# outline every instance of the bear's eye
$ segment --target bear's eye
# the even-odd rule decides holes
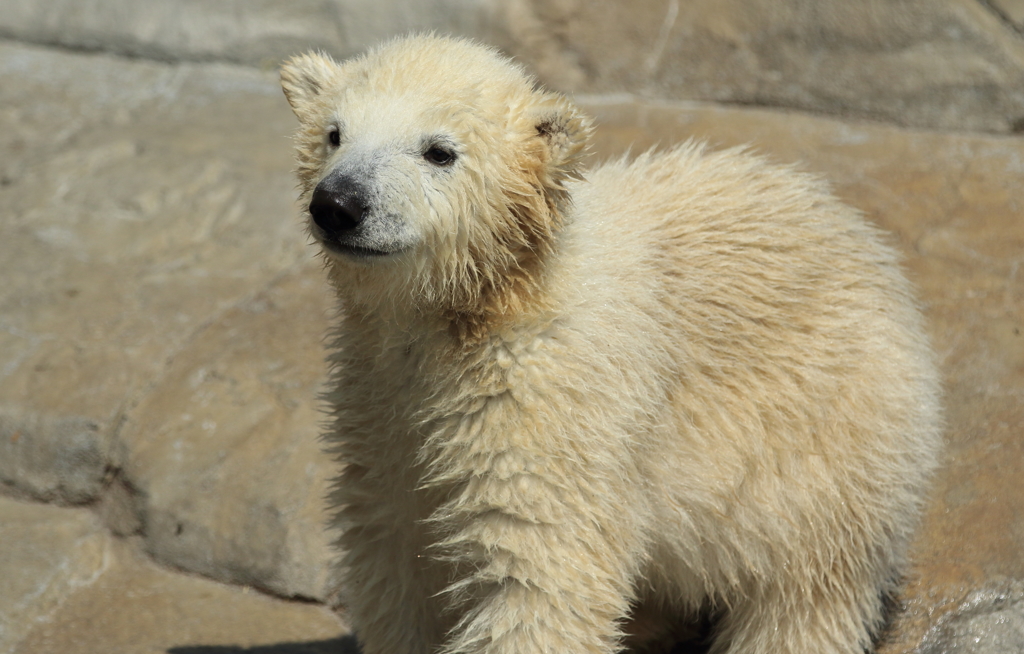
[[[337,147],[340,145],[340,132],[338,128],[334,127],[329,130],[328,136],[329,142],[332,146]]]
[[[441,146],[435,145],[427,150],[424,154],[424,158],[431,163],[438,166],[446,166],[451,164],[455,159],[455,153]]]

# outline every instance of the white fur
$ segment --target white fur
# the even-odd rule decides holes
[[[882,235],[812,178],[735,149],[713,153],[694,143],[581,172],[579,162],[590,124],[561,96],[538,90],[520,69],[489,49],[462,40],[412,36],[340,65],[316,54],[293,59],[281,71],[285,91],[299,119],[299,175],[304,201],[333,173],[365,181],[370,206],[359,236],[395,253],[371,259],[327,251],[328,272],[343,306],[332,352],[334,421],[327,436],[345,467],[335,492],[349,611],[366,654],[584,652],[611,654],[623,646],[656,648],[678,622],[707,611],[719,618],[712,652],[862,653],[881,624],[883,596],[894,591],[939,443],[938,378],[909,286]],[[424,148],[439,137],[456,146],[457,160],[445,168],[424,160]],[[326,136],[336,127],[343,133],[336,149]]]

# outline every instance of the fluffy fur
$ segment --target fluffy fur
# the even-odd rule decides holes
[[[335,492],[350,617],[366,654],[612,653],[624,646],[653,649],[677,619],[709,612],[717,616],[713,653],[859,653],[868,647],[882,620],[883,597],[894,590],[939,442],[938,378],[910,289],[881,233],[832,197],[819,180],[735,149],[712,153],[696,144],[580,170],[590,124],[564,97],[537,89],[524,71],[494,51],[463,40],[423,36],[394,41],[341,65],[315,53],[292,59],[282,70],[283,88],[301,124],[296,143],[303,205],[339,207],[309,219],[342,307],[331,356],[333,422],[327,436],[344,467]]]

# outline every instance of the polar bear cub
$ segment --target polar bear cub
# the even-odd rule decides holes
[[[693,143],[584,170],[581,161],[591,124],[565,97],[542,90],[515,64],[489,48],[461,39],[419,36],[394,41],[342,64],[315,54],[296,57],[282,67],[282,87],[298,119],[297,158],[302,203],[342,308],[331,354],[333,422],[327,436],[344,468],[334,492],[348,610],[365,654],[592,653],[658,649],[690,618],[713,615],[712,653],[862,653],[882,625],[884,598],[894,590],[936,455],[940,429],[937,376],[912,292],[883,236],[813,178],[736,149],[713,152]]]

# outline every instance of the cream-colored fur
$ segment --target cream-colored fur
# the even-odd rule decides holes
[[[325,262],[342,307],[333,347],[333,422],[327,436],[344,467],[335,492],[349,614],[366,654],[609,653],[671,628],[667,620],[710,612],[717,617],[713,653],[862,653],[881,624],[883,598],[896,584],[940,440],[937,376],[912,293],[884,236],[832,196],[819,180],[736,149],[714,152],[694,144],[581,170],[589,123],[564,97],[542,91],[516,66],[490,49],[463,40],[421,36],[396,41],[340,65],[319,54],[294,58],[281,70],[284,90],[300,121],[297,162],[303,204],[323,205],[309,229],[324,244]]]

